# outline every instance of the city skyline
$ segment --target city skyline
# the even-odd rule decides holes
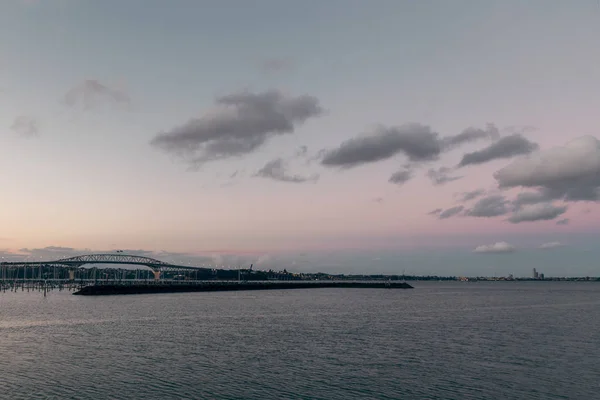
[[[120,249],[187,262],[280,265],[288,268],[399,272],[408,265],[414,272],[459,274],[480,271],[530,276],[533,267],[549,275],[599,275],[597,237],[600,232],[600,142],[595,111],[600,105],[600,53],[595,42],[600,35],[600,5],[589,0],[570,4],[558,1],[423,2],[334,0],[310,5],[261,0],[248,5],[233,1],[181,1],[176,9],[161,1],[12,1],[0,4],[0,125],[2,132],[3,206],[0,210],[0,253],[5,259],[70,255]]]

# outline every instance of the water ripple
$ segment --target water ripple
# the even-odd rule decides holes
[[[0,294],[0,398],[15,399],[304,399],[596,399],[600,369],[600,289],[585,283],[478,284],[422,283],[414,291],[323,289],[243,293],[203,293],[82,298],[63,293],[51,293],[46,299],[33,293]]]

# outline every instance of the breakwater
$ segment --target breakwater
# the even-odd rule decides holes
[[[406,282],[390,281],[272,281],[260,282],[244,281],[240,282],[232,281],[219,281],[221,282],[179,283],[160,283],[116,284],[101,284],[85,286],[72,294],[87,296],[136,294],[167,293],[192,292],[227,291],[270,290],[293,289],[326,288],[365,288],[412,289],[413,287]]]

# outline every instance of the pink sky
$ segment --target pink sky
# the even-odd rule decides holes
[[[550,200],[554,207],[568,208],[551,220],[509,223],[513,210],[492,218],[464,216],[480,199],[498,192],[494,174],[526,153],[496,158],[448,172],[462,178],[436,186],[427,176],[428,169],[455,168],[465,154],[480,151],[515,133],[538,147],[533,156],[586,135],[598,137],[597,111],[600,107],[600,53],[596,44],[600,33],[596,5],[556,3],[553,8],[514,2],[483,2],[463,8],[443,4],[410,6],[401,2],[347,9],[326,4],[314,5],[314,15],[301,23],[280,10],[249,9],[237,19],[190,5],[158,15],[153,10],[73,2],[61,4],[60,14],[51,3],[30,2],[29,6],[1,4],[0,35],[6,39],[0,47],[0,85],[1,169],[0,246],[8,251],[55,246],[97,250],[124,248],[201,253],[215,251],[254,253],[349,248],[444,247],[455,238],[500,235],[507,241],[517,234],[591,234],[600,230],[597,202]],[[440,142],[471,128],[485,130],[489,122],[497,128],[501,137],[480,137],[416,162],[401,131],[408,122],[431,127]],[[366,135],[387,137],[397,148],[388,155],[354,164],[325,163],[327,157],[353,139],[359,141]],[[434,209],[447,209],[461,205],[465,210],[446,220],[427,214]],[[403,184],[389,183],[390,176],[410,164],[411,179]],[[459,202],[460,194],[482,188],[486,194],[468,203]],[[511,202],[520,191],[535,190],[517,186],[501,193]],[[81,15],[95,15],[98,21],[110,21],[112,30],[95,21],[82,22]],[[282,167],[261,175],[260,171],[281,157]],[[208,157],[199,168],[191,168],[191,158]],[[240,31],[220,35],[224,22]],[[277,71],[261,69],[261,65],[278,65]],[[268,95],[282,95],[270,104]],[[190,23],[192,16],[204,23]],[[569,224],[555,223],[567,217]]]

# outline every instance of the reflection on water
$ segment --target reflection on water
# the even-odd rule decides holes
[[[52,292],[46,299],[38,293],[6,293],[0,295],[0,398],[15,399],[77,398],[82,399],[177,399],[181,398],[250,399],[387,399],[410,398],[475,399],[495,398],[510,399],[597,398],[600,362],[600,285],[594,283],[510,282],[468,284],[427,282],[415,284],[416,290],[328,289],[252,292],[195,293],[99,297],[75,297],[66,292]]]

